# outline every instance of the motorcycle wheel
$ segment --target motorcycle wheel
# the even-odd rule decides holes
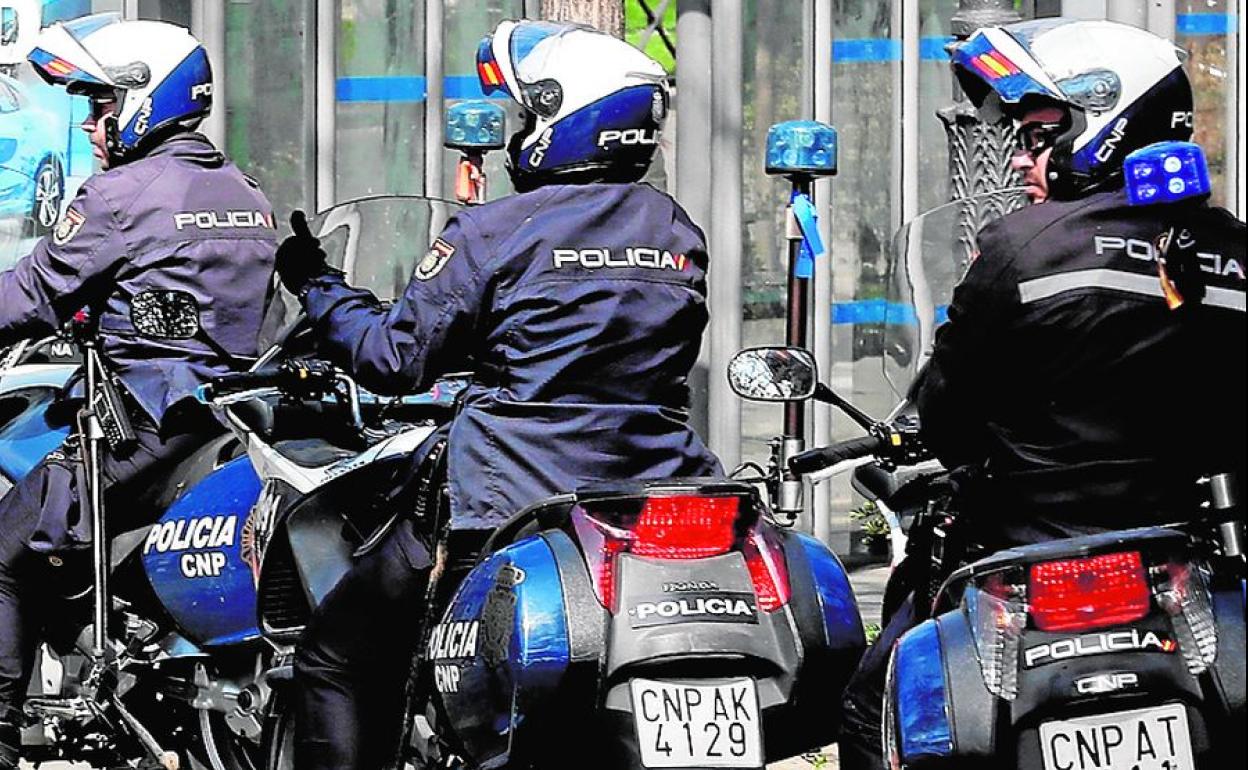
[[[190,754],[190,765],[193,770],[263,770],[266,766],[263,761],[263,744],[257,744],[231,730],[225,722],[224,715],[210,711],[199,711],[200,737],[199,745]]]

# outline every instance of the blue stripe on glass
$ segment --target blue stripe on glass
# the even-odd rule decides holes
[[[944,47],[955,39],[951,36],[945,36],[943,37],[924,37],[920,39],[920,55],[922,60],[931,60],[944,61],[949,58]]]
[[[907,304],[888,302],[884,299],[866,299],[832,304],[832,325],[857,324],[865,324],[916,325],[917,319],[913,307]],[[944,305],[936,307],[934,313],[937,323],[942,323],[948,319],[948,307]]]
[[[341,77],[336,80],[336,99],[340,102],[422,102],[427,96],[427,79],[422,76],[374,76],[372,77]]]
[[[427,96],[427,79],[422,76],[359,76],[338,78],[336,82],[336,98],[338,102],[423,102]],[[486,98],[476,74],[445,76],[444,81],[444,98],[457,100]]]
[[[1235,14],[1202,13],[1176,14],[1176,33],[1190,36],[1223,35],[1232,33],[1238,24]]]
[[[860,39],[833,40],[832,57],[834,62],[843,63],[854,63],[899,61],[902,56],[901,40],[893,38],[860,38]],[[921,59],[933,61],[948,61],[948,56],[943,47],[954,38],[946,36],[922,37],[919,46]]]
[[[339,102],[418,102],[426,99],[427,83],[423,76],[374,76],[370,77],[342,77],[337,80],[336,94]],[[836,63],[860,63],[897,61],[901,59],[901,40],[892,38],[860,38],[833,40],[832,57]],[[1176,34],[1189,36],[1209,36],[1230,34],[1236,28],[1237,18],[1234,14],[1197,13],[1176,15]],[[445,99],[476,99],[485,97],[476,74],[447,76],[444,81]],[[920,57],[926,61],[948,61],[945,46],[954,39],[948,36],[929,36],[920,39]]]
[[[475,73],[470,75],[449,75],[444,78],[444,99],[482,99],[487,97],[481,86],[479,78]],[[496,90],[492,98],[506,98],[506,94]]]

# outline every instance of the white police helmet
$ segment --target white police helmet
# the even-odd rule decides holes
[[[1123,158],[1133,150],[1159,141],[1191,138],[1193,109],[1191,85],[1181,65],[1181,51],[1171,42],[1139,28],[1114,22],[1053,18],[983,28],[952,48],[952,64],[965,93],[988,117],[998,110],[1016,118],[1030,104],[1057,104],[1067,109],[1071,119],[1054,141],[1047,172],[1050,195],[1059,198],[1072,198],[1120,184]]]
[[[49,84],[64,86],[72,93],[117,99],[115,118],[110,117],[106,133],[111,159],[121,162],[141,155],[173,129],[193,128],[211,111],[213,84],[208,55],[200,43],[183,27],[158,21],[123,21],[115,14],[99,14],[51,25],[41,31],[27,60]]]
[[[628,43],[585,26],[541,21],[504,21],[479,45],[477,57],[478,76],[486,94],[502,90],[524,108],[524,124],[508,144],[508,168],[517,189],[523,190],[554,181],[593,180],[631,181],[642,178],[658,145],[661,127],[669,106],[663,67]]]

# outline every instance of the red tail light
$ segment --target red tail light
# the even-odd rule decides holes
[[[715,497],[673,496],[647,498],[633,530],[634,536],[631,553],[640,556],[672,560],[705,558],[726,553],[731,549],[736,538],[735,527],[739,509],[739,497]]]
[[[787,570],[781,547],[764,534],[765,529],[757,525],[743,531],[741,498],[737,496],[667,495],[646,498],[639,512],[632,515],[600,516],[580,508],[574,509],[572,521],[594,579],[595,590],[602,605],[613,612],[616,608],[616,557],[621,553],[662,560],[687,560],[713,557],[736,550],[743,553],[761,611],[772,611],[788,602],[790,594]]]
[[[1083,630],[1134,621],[1146,615],[1150,606],[1150,590],[1140,552],[1123,552],[1078,559],[1049,562],[1033,565],[1030,570],[1028,598],[1030,614],[1037,628],[1046,631],[1066,631]]]
[[[774,611],[788,602],[791,595],[787,566],[784,560],[782,548],[775,540],[771,530],[756,526],[750,533],[743,546],[743,551],[756,595],[759,609],[766,612]]]

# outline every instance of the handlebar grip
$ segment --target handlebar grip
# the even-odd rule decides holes
[[[881,448],[881,441],[877,437],[869,436],[839,442],[826,447],[809,450],[793,456],[789,461],[790,472],[801,475],[821,470],[837,463],[878,453]]]
[[[281,374],[279,370],[269,370],[227,374],[216,377],[201,387],[202,400],[210,400],[225,395],[263,388],[279,387]]]

